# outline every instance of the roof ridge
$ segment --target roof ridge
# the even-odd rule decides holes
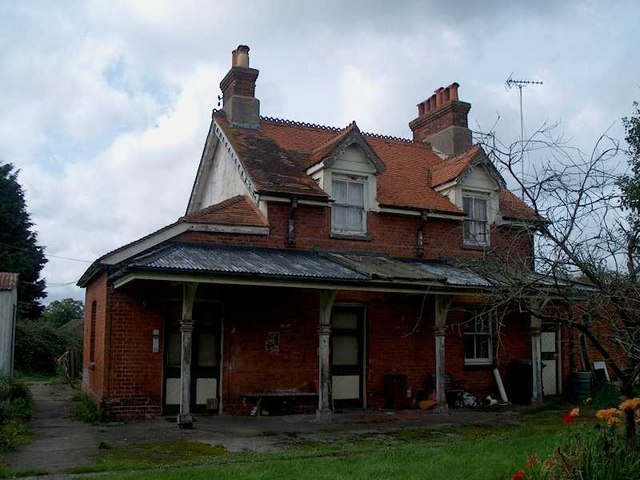
[[[337,135],[331,137],[325,141],[321,143],[311,151],[313,152],[317,152],[321,150],[327,146],[339,140],[342,140],[342,137],[347,135],[351,131],[355,128],[358,128],[356,122],[352,121],[350,124],[340,130]]]
[[[339,132],[343,130],[343,128],[329,126],[306,122],[292,120],[279,118],[276,117],[260,116],[260,121],[265,121],[287,125],[315,129],[319,129],[332,132]]]
[[[178,221],[186,221],[193,218],[199,214],[210,213],[220,210],[238,203],[244,199],[248,197],[245,195],[240,194],[235,196],[225,199],[219,202],[189,213],[181,217],[180,217]]]
[[[412,139],[400,137],[389,135],[374,133],[366,132],[362,132],[362,135],[379,139],[399,142],[420,145]]]
[[[337,127],[301,121],[261,115],[259,120],[275,123],[292,126],[314,129],[318,129],[338,133],[348,129],[351,125],[356,123],[355,119],[346,127]],[[361,131],[361,135],[384,140],[413,144],[417,144],[413,139],[383,134]],[[223,110],[214,108],[212,114],[224,114]],[[329,144],[330,141],[324,142]]]
[[[442,161],[433,167],[437,167],[439,166],[456,161],[472,153],[473,150],[480,150],[481,147],[480,144],[472,144],[464,151],[454,156],[447,157],[446,159],[442,159]]]

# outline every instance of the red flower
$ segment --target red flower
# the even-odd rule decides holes
[[[534,455],[530,457],[529,458],[526,463],[527,468],[528,467],[531,467],[539,463],[538,457]]]
[[[520,470],[516,472],[515,472],[512,477],[512,480],[525,480],[526,477],[525,472],[524,470]]]
[[[564,423],[567,424],[571,424],[576,422],[576,417],[572,415],[571,416],[571,412],[568,412],[564,414],[562,418]]]

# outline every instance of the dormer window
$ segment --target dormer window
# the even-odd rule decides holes
[[[463,210],[465,215],[464,224],[464,242],[466,245],[479,246],[484,246],[489,245],[488,196],[472,195],[465,192],[463,195]]]
[[[332,215],[332,232],[340,234],[358,235],[362,235],[366,233],[365,191],[367,179],[363,177],[345,177],[334,175],[331,184],[331,195],[334,202],[331,209]]]

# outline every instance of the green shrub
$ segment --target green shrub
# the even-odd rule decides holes
[[[8,377],[0,377],[0,451],[5,451],[13,448],[23,443],[30,438],[31,431],[28,425],[28,422],[32,415],[32,401],[30,392],[24,384]]]
[[[55,359],[61,355],[69,348],[82,349],[81,340],[79,336],[67,330],[59,328],[49,322],[39,321],[19,321],[16,326],[15,359],[15,368],[19,371],[25,373],[36,373],[53,375],[56,371],[56,364]]]
[[[512,480],[637,480],[640,469],[640,439],[636,436],[625,434],[625,420],[628,416],[632,421],[640,422],[640,397],[625,401],[614,407],[597,410],[595,416],[589,406],[585,408],[587,419],[582,421],[580,408],[575,408],[563,415],[562,420],[566,424],[567,432],[563,440],[553,453],[541,463],[535,456],[529,459],[523,469],[513,474]],[[601,400],[605,400],[610,391],[605,391]],[[594,416],[599,422],[594,423]]]
[[[603,409],[615,406],[620,403],[620,391],[618,386],[608,382],[603,382],[593,393],[591,397],[592,401],[591,407],[595,409]]]
[[[98,423],[104,421],[106,412],[103,404],[97,405],[85,392],[78,392],[74,395],[73,400],[75,403],[72,413],[72,418],[89,423]]]

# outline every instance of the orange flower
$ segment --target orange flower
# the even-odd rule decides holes
[[[531,467],[539,463],[538,457],[534,455],[530,457],[529,458],[526,463],[527,468],[528,467]]]
[[[622,411],[632,410],[636,410],[640,409],[640,398],[632,398],[634,399],[629,399],[624,401],[620,404],[619,409]]]
[[[578,407],[574,407],[569,413],[570,416],[576,418],[574,417],[578,417],[580,414],[580,408]]]
[[[612,418],[616,417],[621,414],[621,411],[615,408],[608,408],[610,409],[606,409],[598,410],[596,413],[596,418],[600,420],[608,420]]]
[[[616,426],[620,423],[620,419],[617,417],[616,417],[613,416],[608,419],[608,425],[612,427],[615,426]]]
[[[512,480],[525,480],[526,478],[526,476],[524,470],[520,470],[516,472],[515,472],[512,477]]]

